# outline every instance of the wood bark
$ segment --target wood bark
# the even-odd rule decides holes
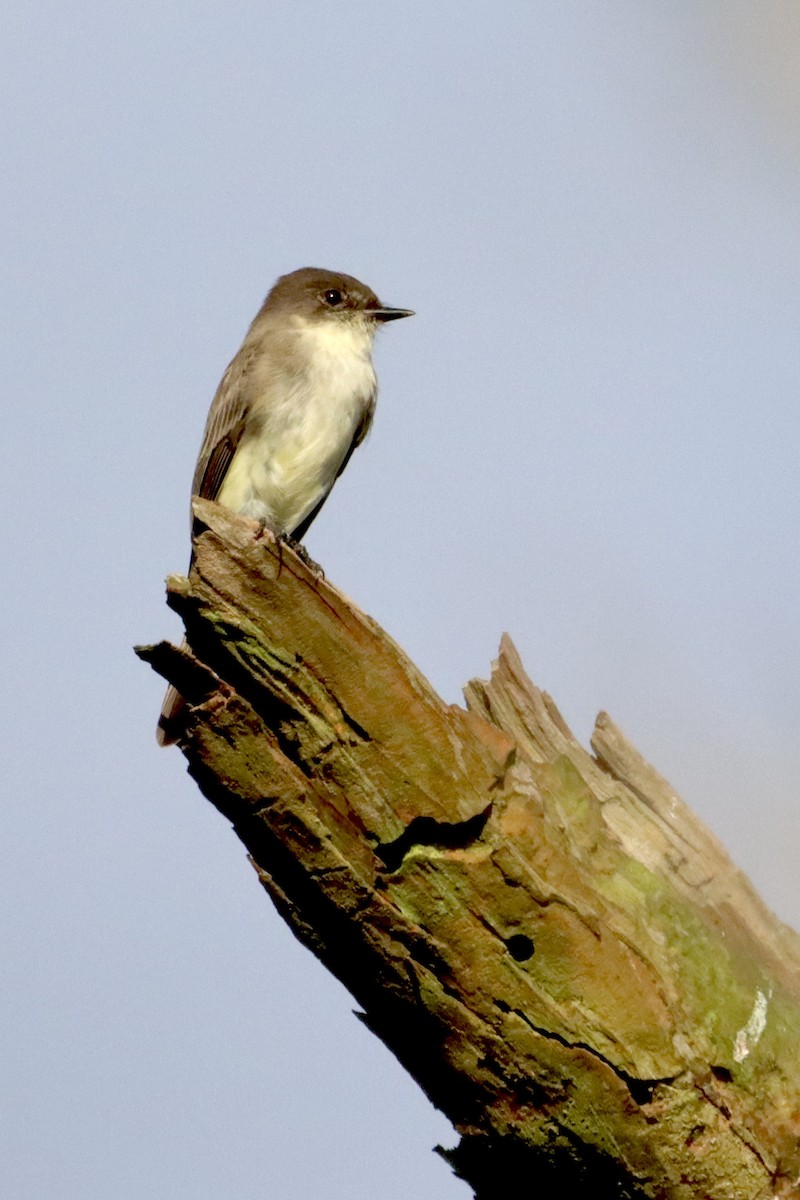
[[[202,793],[229,819],[251,856],[262,884],[295,933],[353,993],[367,1022],[452,1122],[460,1139],[447,1158],[481,1199],[560,1196],[573,1185],[592,1196],[700,1200],[763,1200],[800,1194],[800,939],[770,913],[718,843],[605,714],[599,715],[589,751],[578,744],[550,698],[530,682],[508,637],[488,681],[468,684],[465,708],[444,703],[390,637],[329,584],[248,522],[207,501],[194,502],[199,526],[190,578],[171,577],[168,600],[184,619],[189,649],[164,643],[138,650],[189,702],[182,749]]]

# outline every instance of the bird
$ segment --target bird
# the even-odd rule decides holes
[[[239,514],[253,518],[278,539],[303,552],[300,543],[356,449],[366,437],[373,419],[378,389],[372,358],[374,336],[382,324],[414,315],[412,310],[383,305],[373,290],[348,274],[307,266],[279,277],[247,330],[241,346],[224,373],[210,407],[192,484],[192,495],[211,499]],[[183,699],[173,686],[168,687],[156,732],[159,745],[169,745],[178,740]]]

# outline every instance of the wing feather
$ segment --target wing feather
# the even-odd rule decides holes
[[[224,374],[211,405],[197,462],[192,485],[192,494],[211,499],[216,498],[228,467],[244,431],[249,407],[249,392],[247,386],[247,378],[253,355],[249,347],[235,356]]]
[[[253,357],[251,347],[243,347],[230,363],[221,380],[209,411],[192,483],[192,495],[215,500],[246,427],[249,408],[248,376]]]

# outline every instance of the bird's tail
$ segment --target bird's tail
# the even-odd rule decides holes
[[[173,685],[169,685],[164,698],[156,730],[156,738],[159,746],[168,746],[174,744],[178,741],[183,725],[183,716],[186,703],[184,699]]]

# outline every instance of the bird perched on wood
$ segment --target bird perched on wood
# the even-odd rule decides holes
[[[373,338],[380,324],[414,314],[410,310],[384,306],[370,288],[349,275],[317,268],[302,268],[278,279],[249,328],[241,347],[225,371],[211,405],[192,484],[192,494],[211,499],[237,512],[258,520],[277,537],[297,546],[321,508],[332,487],[370,428],[377,394],[377,380],[372,361]],[[157,739],[162,746],[175,742],[183,701],[173,687],[168,688],[157,730]]]

